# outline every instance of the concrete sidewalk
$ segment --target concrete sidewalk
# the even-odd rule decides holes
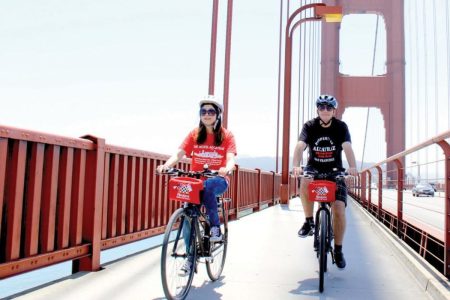
[[[343,249],[347,260],[347,268],[341,272],[331,263],[325,280],[325,290],[322,294],[318,292],[318,264],[312,244],[312,238],[302,239],[296,236],[303,219],[302,210],[299,199],[292,199],[289,206],[279,205],[242,218],[238,221],[230,223],[229,248],[225,268],[221,279],[216,282],[209,281],[205,267],[200,265],[191,290],[188,299],[362,299],[431,299],[429,290],[423,286],[423,281],[412,273],[414,269],[409,268],[387,235],[374,225],[372,220],[351,200],[347,209],[347,232]],[[105,265],[103,271],[92,273],[79,273],[16,298],[18,299],[164,299],[160,276],[160,247]],[[433,297],[442,294],[446,297],[445,290],[440,290],[441,294],[432,292]]]

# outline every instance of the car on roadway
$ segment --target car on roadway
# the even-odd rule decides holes
[[[434,193],[435,191],[433,187],[428,183],[420,183],[413,187],[412,191],[412,195],[417,197],[423,195],[434,197]]]

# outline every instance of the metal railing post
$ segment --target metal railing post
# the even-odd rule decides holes
[[[445,213],[444,228],[445,232],[444,237],[444,275],[448,277],[450,274],[450,146],[444,139],[436,143],[443,149],[445,158],[445,205]]]
[[[400,236],[401,230],[400,226],[403,224],[403,173],[404,173],[402,161],[399,159],[393,160],[396,165],[397,169],[397,235]]]
[[[82,234],[83,240],[91,244],[90,255],[82,258],[73,262],[73,272],[84,271],[96,271],[100,269],[101,234],[103,187],[104,178],[105,150],[105,139],[89,136],[84,136],[82,138],[92,141],[95,145],[95,149],[87,152],[86,159],[86,168],[83,213],[83,225]]]

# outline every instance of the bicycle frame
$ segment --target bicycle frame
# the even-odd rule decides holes
[[[177,192],[169,196],[169,200],[181,201],[185,202],[182,207],[173,212],[166,227],[162,246],[161,267],[161,274],[164,293],[169,300],[174,299],[180,300],[185,298],[189,292],[194,275],[197,271],[198,263],[205,263],[208,275],[211,280],[215,281],[219,279],[225,263],[228,241],[228,229],[227,225],[228,219],[227,207],[224,203],[231,200],[217,196],[219,213],[223,216],[223,228],[222,232],[223,237],[221,241],[211,242],[209,237],[210,225],[208,218],[197,198],[190,198],[193,194],[201,191],[198,186],[199,180],[190,181],[183,179],[176,181],[174,185],[169,185],[169,189],[175,187]],[[203,172],[188,172],[176,169],[172,169],[171,173],[164,174],[176,176],[184,175],[198,179],[205,177],[212,177],[217,176],[217,172],[206,170]],[[191,266],[188,271],[179,273],[183,268],[177,259],[189,259]],[[185,198],[190,201],[183,201]],[[199,258],[204,258],[203,262]],[[197,185],[193,188],[192,184]],[[175,237],[172,234],[176,232]]]
[[[309,197],[309,201],[319,202],[319,207],[315,215],[314,246],[317,252],[317,256],[319,260],[319,291],[323,293],[324,285],[324,273],[327,272],[327,255],[330,251],[333,265],[335,261],[332,244],[333,236],[333,225],[332,227],[333,217],[331,207],[331,203],[335,201],[336,182],[330,179],[339,180],[345,177],[344,172],[336,172],[321,174],[315,173],[310,173],[300,176],[314,180],[308,185]]]

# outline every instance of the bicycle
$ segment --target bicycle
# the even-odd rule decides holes
[[[335,171],[327,173],[322,173],[306,171],[300,177],[311,179],[314,179],[308,186],[309,201],[319,202],[319,207],[315,215],[314,244],[314,248],[317,253],[317,257],[319,261],[319,291],[322,293],[324,289],[324,277],[327,270],[328,253],[331,252],[332,263],[335,263],[332,241],[334,237],[332,224],[333,218],[332,211],[330,208],[331,202],[335,202],[336,180],[342,180],[346,178],[347,173],[340,171]]]
[[[161,267],[161,273],[163,289],[167,299],[185,299],[189,292],[198,263],[206,263],[207,274],[212,281],[218,280],[223,270],[226,257],[228,241],[228,204],[232,200],[228,198],[217,197],[218,203],[219,215],[222,219],[221,226],[222,240],[218,242],[209,242],[210,223],[205,213],[201,208],[201,192],[203,185],[201,178],[217,177],[219,173],[206,169],[201,172],[187,171],[172,169],[160,174],[175,176],[169,180],[169,199],[184,202],[183,207],[179,208],[172,214],[166,227],[162,246]],[[192,265],[188,274],[183,274],[182,266],[189,256],[191,257]]]

